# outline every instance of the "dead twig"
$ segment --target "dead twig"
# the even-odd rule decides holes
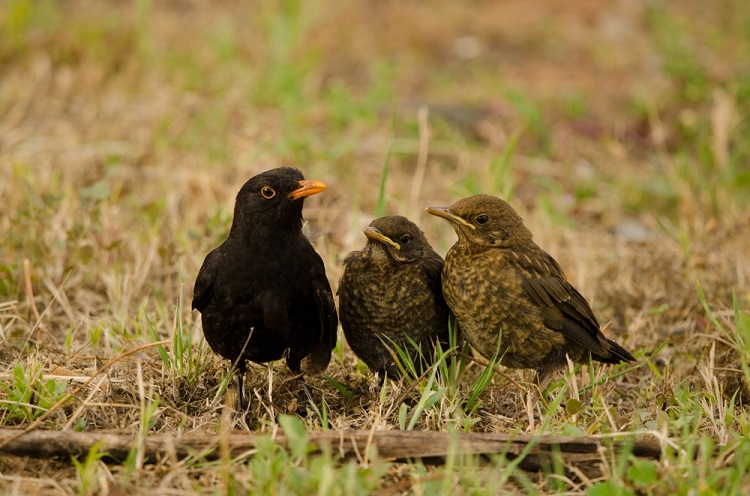
[[[343,459],[358,457],[371,445],[376,447],[378,455],[383,459],[395,461],[419,459],[428,464],[442,464],[450,455],[475,455],[485,459],[494,455],[514,461],[526,448],[528,453],[518,466],[525,471],[548,471],[557,466],[565,466],[568,476],[578,477],[582,474],[591,479],[601,476],[602,453],[607,451],[628,452],[637,457],[659,459],[662,451],[660,442],[652,438],[635,439],[631,434],[623,434],[623,441],[604,437],[536,436],[507,434],[451,433],[428,431],[363,431],[315,431],[306,433],[310,443],[318,454],[327,446]],[[0,454],[47,458],[59,457],[65,458],[85,456],[98,442],[100,453],[107,453],[105,460],[118,463],[123,462],[135,445],[136,436],[112,432],[34,431],[23,433],[9,429],[0,429]],[[268,435],[243,432],[229,432],[221,436],[209,435],[154,435],[142,439],[142,453],[147,464],[169,457],[181,459],[200,457],[214,461],[222,456],[243,457],[256,452],[257,440]],[[277,444],[285,447],[289,445],[288,437],[280,431],[274,437]],[[531,450],[526,447],[532,442]]]

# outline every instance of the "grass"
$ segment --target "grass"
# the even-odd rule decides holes
[[[124,466],[106,465],[101,450],[71,462],[0,458],[0,490],[5,493],[95,494],[120,489],[139,494],[167,487],[174,493],[383,494],[465,493],[740,494],[750,491],[750,290],[747,246],[750,241],[750,179],[747,104],[750,99],[750,9],[741,1],[618,6],[581,5],[563,11],[547,0],[531,8],[504,3],[477,8],[454,2],[402,5],[264,0],[257,7],[231,1],[215,6],[142,1],[98,5],[7,0],[0,7],[0,233],[0,423],[1,427],[124,431],[137,440]],[[639,357],[639,367],[572,366],[549,384],[545,402],[537,398],[531,375],[473,358],[464,349],[439,350],[433,368],[381,386],[342,342],[324,376],[308,378],[309,398],[281,363],[252,367],[246,379],[250,408],[232,412],[232,375],[203,341],[199,317],[186,305],[202,258],[228,234],[235,191],[254,173],[291,163],[330,188],[306,202],[305,213],[335,291],[344,255],[365,243],[360,231],[374,216],[405,214],[421,226],[438,252],[444,254],[455,240],[454,233],[422,212],[428,205],[447,205],[466,195],[483,192],[502,196],[518,208],[540,245],[552,254],[591,304],[610,336]],[[569,477],[561,466],[542,474],[523,474],[503,458],[484,462],[456,453],[439,467],[383,460],[374,452],[342,462],[333,451],[310,456],[306,435],[313,430],[352,428],[583,435],[652,434],[663,440],[662,461],[641,460],[625,452],[604,459],[602,480]],[[142,442],[150,434],[223,433],[230,429],[251,429],[269,436],[252,455],[144,464]],[[295,439],[289,452],[275,445],[270,435],[281,427]]]

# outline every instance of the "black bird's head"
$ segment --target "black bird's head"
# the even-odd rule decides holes
[[[530,241],[532,237],[531,233],[524,225],[523,221],[510,204],[499,198],[490,195],[480,194],[457,201],[451,207],[430,207],[425,210],[429,213],[448,220],[454,228],[459,238],[459,242],[466,242],[473,246],[482,247],[506,247],[511,248]]]
[[[402,216],[387,216],[375,220],[363,231],[368,239],[364,251],[368,256],[376,260],[380,259],[385,260],[391,259],[401,263],[409,263],[424,257],[428,257],[434,254],[432,249],[424,234],[417,225]]]
[[[289,167],[282,167],[263,172],[249,179],[241,188],[236,199],[232,228],[232,232],[242,231],[248,229],[254,232],[259,229],[270,228],[276,230],[300,230],[302,225],[302,211],[304,198],[326,190],[326,185],[318,181],[306,180],[299,170]]]

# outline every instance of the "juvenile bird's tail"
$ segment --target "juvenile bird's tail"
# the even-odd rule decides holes
[[[635,362],[636,360],[634,356],[617,343],[612,340],[605,338],[608,345],[609,356],[604,356],[592,353],[592,359],[599,362],[611,364],[616,364],[626,362]]]

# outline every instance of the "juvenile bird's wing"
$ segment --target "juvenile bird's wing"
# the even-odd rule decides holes
[[[433,252],[432,254],[419,260],[419,263],[424,273],[427,284],[439,303],[443,305],[445,304],[442,292],[441,279],[441,274],[444,263],[442,258],[438,254]]]
[[[207,297],[213,289],[221,256],[219,248],[216,248],[207,255],[199,271],[194,287],[192,305],[192,309],[203,310]]]
[[[544,324],[550,328],[563,333],[566,337],[597,355],[604,358],[610,355],[606,340],[600,330],[600,326],[587,301],[565,278],[563,271],[555,260],[545,252],[540,249],[530,254],[511,251],[510,261],[521,274],[523,286],[531,300],[540,307]]]
[[[425,273],[428,286],[433,294],[438,308],[444,309],[444,320],[437,322],[438,330],[436,337],[444,350],[448,349],[450,342],[448,316],[450,315],[450,311],[443,294],[442,287],[442,269],[444,265],[443,259],[437,253],[434,252],[422,259],[421,264]],[[456,327],[456,341],[460,348],[462,345],[462,339],[460,336],[460,331]]]

